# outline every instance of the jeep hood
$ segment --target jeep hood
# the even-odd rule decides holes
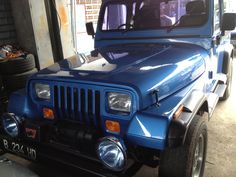
[[[89,81],[103,83],[109,83],[128,86],[135,89],[140,98],[140,107],[144,108],[156,102],[152,94],[154,90],[158,90],[158,98],[161,100],[183,88],[188,85],[200,76],[205,70],[205,63],[203,58],[207,55],[206,51],[202,48],[198,46],[189,44],[181,44],[178,43],[174,44],[141,44],[136,45],[132,44],[128,45],[119,45],[102,48],[99,51],[99,56],[89,63],[81,64],[81,62],[86,60],[78,57],[71,58],[40,71],[35,77],[38,79],[48,79],[53,80],[70,79],[78,81]]]

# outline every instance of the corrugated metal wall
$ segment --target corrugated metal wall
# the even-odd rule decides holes
[[[16,43],[17,39],[16,38],[16,32],[14,24],[14,21],[12,15],[10,1],[8,0],[0,0],[0,45],[7,44],[12,44]]]

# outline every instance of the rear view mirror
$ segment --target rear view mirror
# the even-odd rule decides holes
[[[93,39],[95,34],[93,24],[92,22],[88,22],[87,24],[86,22],[86,30],[88,35],[92,35],[92,37]]]
[[[230,32],[230,30],[234,30],[236,25],[236,13],[224,13],[222,19],[222,23],[221,28],[222,32],[229,30]]]

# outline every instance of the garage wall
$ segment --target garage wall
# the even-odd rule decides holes
[[[25,50],[35,55],[36,60],[36,64],[38,69],[42,69],[54,63],[53,57],[52,56],[51,43],[48,28],[46,15],[44,3],[44,0],[10,0],[11,4],[12,12],[16,28],[17,40],[18,44]]]
[[[95,24],[97,23],[98,19],[99,12],[102,1],[103,0],[77,0],[77,4],[84,5],[85,9],[85,12],[86,22],[93,22]]]
[[[16,43],[17,39],[16,38],[16,32],[14,24],[14,20],[13,20],[11,7],[10,2],[9,0],[0,0],[0,45],[7,44],[12,44]]]
[[[21,48],[22,47],[25,50],[37,56],[37,52],[35,42],[32,24],[30,13],[30,9],[29,5],[28,0],[10,0],[11,4],[12,14],[14,19],[14,23],[16,28],[17,40],[17,42]],[[8,0],[3,0],[6,1],[10,1]]]
[[[57,12],[58,14],[59,29],[61,41],[62,49],[64,58],[67,58],[72,56],[76,54],[75,53],[73,43],[72,29],[71,20],[71,5],[73,1],[74,0],[55,0]]]

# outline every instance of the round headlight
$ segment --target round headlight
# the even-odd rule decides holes
[[[102,139],[98,145],[97,151],[98,155],[99,158],[104,165],[108,168],[114,171],[122,171],[124,168],[126,164],[126,153],[123,147],[119,141],[119,140],[113,137],[106,137]]]
[[[2,125],[6,133],[10,136],[14,138],[18,136],[20,133],[20,118],[15,115],[11,113],[7,113],[2,116]]]

